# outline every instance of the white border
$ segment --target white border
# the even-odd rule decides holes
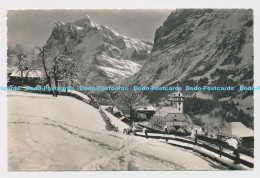
[[[0,28],[1,32],[0,41],[1,45],[0,52],[0,86],[6,86],[6,61],[7,39],[6,13],[8,9],[93,9],[144,9],[151,8],[149,9],[168,8],[252,8],[254,11],[254,44],[255,54],[254,58],[255,66],[255,86],[260,85],[260,70],[258,70],[260,65],[259,56],[259,31],[260,7],[256,0],[216,0],[214,1],[206,0],[150,0],[76,0],[7,0],[1,2],[0,13]],[[85,171],[71,172],[7,172],[7,124],[6,113],[7,109],[6,100],[6,92],[0,90],[0,177],[29,177],[38,178],[51,176],[58,177],[84,177],[88,176],[103,177],[134,177],[138,176],[147,177],[171,177],[178,176],[182,177],[195,176],[216,178],[223,177],[236,177],[236,178],[260,175],[259,166],[259,144],[258,137],[259,133],[258,129],[260,129],[258,118],[260,115],[259,104],[260,106],[259,91],[256,91],[254,96],[255,102],[255,148],[255,167],[254,171],[160,171],[118,172],[106,172],[102,171],[96,172]]]

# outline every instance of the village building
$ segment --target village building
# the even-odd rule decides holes
[[[240,122],[231,122],[229,123],[225,123],[225,126],[221,128],[220,129],[218,135],[221,139],[221,137],[226,137],[235,138],[239,140],[241,140],[241,142],[243,146],[253,148],[254,146],[254,132],[252,129],[248,128],[243,124]]]
[[[124,116],[122,112],[123,111],[121,111],[116,107],[118,106],[112,106],[111,109],[112,109],[111,112],[113,115],[119,118],[120,118]]]
[[[151,118],[156,112],[156,108],[152,106],[144,106],[146,107],[141,107],[136,109],[135,111],[138,113],[145,114],[147,119],[151,119]]]
[[[8,86],[12,85],[17,86],[29,86],[34,87],[41,83],[41,81],[44,76],[44,71],[40,69],[36,69],[34,70],[27,70],[23,71],[19,70],[16,70],[11,73],[8,78]]]
[[[118,119],[130,126],[132,123],[132,122],[129,118],[124,115],[123,115]]]
[[[155,113],[151,119],[152,130],[153,129],[158,130],[163,130],[167,127],[168,131],[173,130],[177,130],[181,129],[182,131],[184,130],[187,132],[191,132],[192,123],[191,118],[187,115],[183,113],[183,105],[184,97],[181,92],[177,92],[170,95],[169,95],[172,105],[173,106],[167,107],[162,107]]]
[[[80,84],[79,83],[77,80],[78,79],[58,79],[55,83],[55,80],[53,76],[51,78],[51,84],[52,86],[60,87],[73,87],[75,89],[79,89]],[[57,86],[56,86],[56,82],[57,82]]]

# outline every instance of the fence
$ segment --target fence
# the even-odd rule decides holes
[[[253,168],[254,166],[253,158],[247,157],[249,156],[242,155],[242,157],[238,157],[225,152],[225,151],[216,145],[211,144],[204,141],[197,140],[193,140],[188,138],[172,135],[165,134],[149,133],[148,134],[147,129],[145,133],[141,132],[136,132],[135,135],[143,137],[157,139],[161,139],[165,140],[169,144],[187,149],[190,149],[200,153],[201,154],[209,157],[233,169],[245,170],[249,170]]]

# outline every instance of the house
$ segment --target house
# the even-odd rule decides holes
[[[195,133],[196,131],[198,135],[204,135],[205,133],[205,131],[203,127],[198,125],[194,125],[192,131],[193,136],[192,137],[196,136],[195,135]]]
[[[51,85],[53,86],[60,87],[72,87],[76,89],[79,89],[80,84],[78,80],[76,79],[57,79],[57,86],[56,85],[55,80],[53,76],[51,76]]]
[[[23,86],[29,86],[34,87],[39,84],[41,83],[41,79],[44,78],[44,71],[40,69],[35,69],[37,70],[24,70],[26,71],[17,70],[13,71],[9,76],[9,80],[8,85]]]
[[[137,112],[156,112],[156,108],[152,106],[147,106],[145,107],[141,107],[136,109]]]
[[[114,106],[114,108],[112,105],[112,111],[111,111],[113,115],[119,118],[121,118],[123,115],[122,111],[121,111],[116,107],[118,106]]]
[[[144,106],[146,107],[141,107],[136,109],[135,111],[138,113],[145,114],[147,118],[147,119],[151,119],[151,117],[155,114],[156,110],[156,108],[152,106]]]
[[[130,126],[132,122],[130,119],[123,115],[124,116],[122,116],[118,119]]]
[[[225,123],[225,126],[219,129],[219,134],[218,132],[219,137],[229,137],[236,138],[242,141],[242,145],[249,147],[254,147],[254,132],[252,129],[248,128],[243,124],[240,122],[232,122],[228,123]]]
[[[170,95],[169,95],[171,99],[172,103],[172,106],[168,107],[162,107],[155,113],[151,119],[151,124],[153,129],[160,130],[164,130],[165,127],[167,127],[168,131],[172,130],[177,130],[181,128],[185,130],[190,133],[191,131],[192,123],[191,118],[187,115],[183,113],[183,105],[184,97],[179,91],[178,93],[174,93]]]
[[[123,114],[117,107],[118,106],[113,105],[111,106],[109,106],[106,110],[115,116],[115,117],[120,118],[124,115]]]

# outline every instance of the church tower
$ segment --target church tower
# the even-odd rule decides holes
[[[184,96],[179,91],[175,93],[173,93],[171,94],[171,98],[173,105],[174,111],[175,109],[177,113],[183,113],[183,106]]]

